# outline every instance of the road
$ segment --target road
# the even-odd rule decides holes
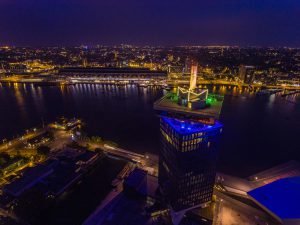
[[[54,132],[54,140],[48,145],[51,149],[52,152],[55,152],[59,150],[64,148],[66,145],[71,143],[72,141],[72,136],[71,132],[62,130],[58,130]]]
[[[280,225],[272,220],[270,216],[263,212],[246,204],[231,198],[215,190],[216,198],[217,196],[216,203],[216,211],[214,215],[213,225],[242,225],[240,224],[247,225]]]
[[[79,144],[83,146],[86,146],[87,144],[93,149],[99,148],[100,149],[112,155],[119,157],[145,165],[145,156],[141,154],[134,153],[134,152],[111,146],[107,144],[98,143],[94,143],[83,141],[79,141]]]
[[[120,148],[114,147],[106,144],[98,143],[94,143],[83,141],[79,141],[79,144],[83,146],[89,145],[92,149],[94,149],[98,148],[109,154],[113,156],[119,157],[130,161],[136,162],[138,167],[139,167],[147,171],[148,171],[149,174],[154,175],[158,175],[158,158],[156,155],[146,154],[140,154]]]
[[[19,138],[16,138],[0,145],[0,152],[3,151],[5,151],[16,148],[17,147],[20,145],[23,145],[23,143],[40,135],[46,132],[47,130],[47,128],[43,128],[35,131],[29,132],[31,133],[26,134]]]

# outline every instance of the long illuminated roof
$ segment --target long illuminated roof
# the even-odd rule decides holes
[[[157,71],[151,70],[147,68],[132,68],[128,67],[124,68],[110,67],[64,67],[66,68],[61,68],[59,71],[59,73],[82,73],[83,75],[88,73],[103,74],[120,74],[118,75],[126,74],[124,75],[133,74],[149,74],[156,75],[158,74],[167,76],[167,73],[164,71]]]
[[[293,177],[281,179],[251,191],[247,193],[258,203],[269,211],[274,214],[282,220],[289,219],[300,219],[300,209],[299,205],[300,199],[300,176],[296,176],[298,177]]]

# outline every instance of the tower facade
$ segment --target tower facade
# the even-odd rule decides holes
[[[186,89],[179,87],[177,93],[169,93],[155,103],[154,108],[160,117],[161,149],[159,163],[159,187],[165,203],[177,214],[198,207],[203,207],[211,201],[212,197],[215,180],[218,151],[219,139],[222,132],[223,126],[218,120],[221,110],[223,101],[223,97],[209,94],[207,89],[199,89],[192,80],[195,72],[192,68],[191,75],[191,83],[193,88]]]
[[[162,148],[160,152],[159,171],[159,182],[160,188],[165,200],[171,207],[175,211],[180,211],[198,206],[202,206],[211,201],[216,173],[216,165],[218,149],[218,140],[223,126],[218,122],[212,125],[206,125],[202,123],[187,119],[161,116],[160,119],[160,125]]]

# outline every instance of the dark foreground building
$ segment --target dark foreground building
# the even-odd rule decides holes
[[[300,209],[299,205],[300,197],[300,176],[295,176],[293,177],[289,177],[278,180],[263,186],[255,189],[247,193],[249,197],[263,209],[267,212],[281,224],[286,225],[300,225]]]
[[[173,213],[173,223],[178,224],[182,218],[186,211],[198,207],[204,207],[212,200],[213,189],[216,173],[216,166],[218,151],[218,140],[222,130],[222,124],[217,121],[223,101],[216,96],[209,96],[207,90],[197,89],[195,84],[196,80],[195,69],[192,69],[191,84],[189,89],[179,88],[179,92],[175,94],[169,93],[155,103],[154,108],[158,111],[160,118],[160,127],[162,144],[162,148],[160,152],[159,169],[159,184],[161,193],[166,204],[169,205]]]

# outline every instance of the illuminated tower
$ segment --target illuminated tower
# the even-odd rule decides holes
[[[83,61],[83,67],[87,67],[88,65],[87,58],[84,58]]]
[[[196,78],[196,67],[192,67],[191,74],[191,84],[189,89],[179,88],[181,90],[176,93],[169,93],[155,103],[154,108],[158,113],[160,117],[160,127],[162,146],[160,153],[159,168],[159,184],[162,195],[165,202],[171,208],[173,223],[178,224],[186,211],[199,207],[204,207],[211,201],[216,173],[216,166],[218,151],[218,142],[223,126],[218,120],[223,101],[222,97],[208,95],[208,91],[203,89],[197,89],[194,82]]]
[[[191,67],[191,74],[190,81],[190,85],[189,89],[190,91],[195,89],[196,88],[197,78],[197,73],[198,65],[197,63],[193,63]]]

